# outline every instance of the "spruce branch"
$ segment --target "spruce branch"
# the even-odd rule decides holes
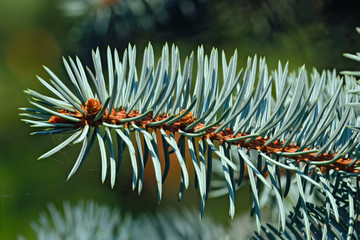
[[[328,192],[319,192],[320,197],[325,198],[324,205],[308,202],[306,204],[307,214],[309,217],[309,232],[306,234],[306,227],[303,220],[304,215],[295,208],[286,215],[286,226],[284,231],[279,231],[275,226],[268,224],[265,226],[261,226],[261,233],[255,233],[255,236],[250,239],[303,239],[308,233],[308,239],[359,239],[360,234],[359,213],[360,200],[358,192],[360,183],[337,174],[338,179],[342,180],[336,184],[338,185],[330,184],[328,189],[333,189],[332,194],[333,196],[331,202],[328,198]],[[339,208],[335,211],[331,206],[332,204],[336,204]]]
[[[87,67],[87,75],[79,59],[62,59],[74,89],[74,93],[49,69],[45,67],[51,78],[50,84],[39,78],[40,82],[48,88],[57,98],[46,96],[31,90],[26,91],[36,108],[22,108],[32,120],[23,120],[33,127],[40,127],[45,129],[32,133],[43,135],[73,133],[68,139],[40,157],[49,157],[68,145],[82,142],[81,151],[68,178],[72,177],[90,152],[95,142],[99,143],[102,167],[101,180],[106,181],[109,165],[111,187],[115,186],[117,168],[121,163],[125,148],[129,149],[133,175],[132,188],[142,190],[144,169],[149,155],[155,171],[159,202],[162,195],[162,184],[166,179],[169,166],[169,154],[175,154],[181,167],[180,200],[189,183],[189,174],[185,165],[186,157],[185,150],[189,149],[201,198],[201,216],[209,193],[212,174],[213,153],[220,159],[222,177],[225,181],[230,203],[229,215],[233,218],[235,211],[235,193],[245,176],[250,180],[253,199],[253,207],[259,232],[261,231],[259,198],[262,184],[275,194],[280,212],[279,230],[284,232],[286,223],[283,202],[290,188],[295,188],[298,195],[297,212],[301,210],[306,234],[309,239],[311,228],[307,196],[303,194],[308,184],[317,191],[324,192],[333,212],[337,215],[339,205],[334,201],[333,193],[329,186],[335,176],[342,176],[343,180],[357,179],[360,174],[358,121],[356,112],[351,105],[357,102],[359,97],[344,90],[343,82],[335,72],[312,72],[310,79],[304,66],[298,72],[288,73],[288,63],[284,66],[279,63],[276,70],[269,72],[264,58],[248,58],[247,64],[243,70],[237,71],[237,50],[227,63],[226,54],[222,52],[222,75],[219,70],[218,50],[213,49],[208,57],[202,46],[197,49],[197,69],[193,70],[194,52],[187,59],[182,67],[178,48],[173,45],[170,50],[167,44],[163,47],[160,59],[155,65],[153,48],[150,44],[145,48],[141,70],[136,68],[136,48],[130,45],[123,55],[122,62],[117,51],[107,50],[107,75],[104,74],[99,49],[92,52],[94,71]],[[157,133],[161,136],[164,147],[165,171],[161,172]],[[118,158],[116,163],[115,148],[112,133],[116,133]],[[287,176],[285,185],[280,184],[283,171]],[[132,141],[131,132],[135,132],[135,145]],[[292,178],[297,182],[296,187],[291,184]],[[223,86],[219,85],[223,75]],[[196,76],[193,82],[193,71]]]

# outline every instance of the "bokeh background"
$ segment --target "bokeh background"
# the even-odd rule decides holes
[[[20,234],[30,239],[36,238],[29,223],[37,218],[39,213],[45,211],[47,203],[53,202],[59,206],[65,199],[75,203],[80,199],[93,199],[98,202],[119,207],[125,212],[130,212],[135,215],[144,211],[152,212],[169,206],[176,207],[180,176],[177,169],[170,169],[171,179],[164,184],[164,198],[160,206],[156,200],[156,190],[153,173],[148,169],[143,193],[139,196],[131,190],[131,172],[126,160],[118,177],[115,189],[111,190],[108,182],[100,184],[100,157],[97,147],[78,172],[68,183],[65,180],[76,158],[79,146],[70,147],[48,159],[37,161],[38,157],[64,138],[57,136],[30,136],[31,129],[20,120],[18,108],[29,106],[23,90],[30,88],[40,92],[47,92],[37,80],[36,75],[49,79],[41,65],[46,65],[59,75],[64,81],[68,81],[61,60],[62,56],[79,56],[85,64],[91,66],[91,49],[98,47],[103,54],[108,46],[118,49],[121,53],[129,42],[137,45],[138,55],[137,64],[141,63],[142,51],[150,40],[158,55],[164,42],[178,44],[182,60],[203,43],[208,54],[213,46],[220,50],[224,49],[229,57],[237,47],[239,54],[239,69],[244,65],[248,56],[265,56],[271,69],[275,68],[279,59],[284,63],[289,61],[291,70],[295,70],[304,63],[309,71],[314,67],[318,69],[358,70],[359,66],[341,56],[345,52],[357,52],[360,48],[360,37],[354,29],[360,25],[360,2],[356,0],[212,0],[68,0],[61,1],[48,0],[0,0],[0,101],[3,106],[0,121],[0,239],[14,239]],[[227,197],[207,200],[205,214],[214,216],[216,220],[225,225],[229,224]],[[250,196],[248,186],[237,193],[237,216],[249,210]],[[198,209],[200,203],[198,193],[195,189],[189,189],[186,193],[179,209],[185,205],[191,205]]]

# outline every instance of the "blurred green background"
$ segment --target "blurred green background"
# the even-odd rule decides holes
[[[36,238],[30,227],[30,222],[37,219],[39,213],[45,211],[47,203],[53,202],[59,205],[66,199],[75,202],[80,199],[89,199],[119,207],[124,211],[129,211],[135,214],[145,210],[151,211],[168,206],[177,206],[177,193],[179,186],[179,176],[176,170],[170,170],[171,179],[165,183],[164,198],[161,205],[157,204],[153,173],[149,169],[142,195],[131,191],[131,175],[128,162],[124,163],[116,184],[115,189],[111,190],[108,182],[100,184],[100,156],[96,147],[90,157],[70,181],[66,183],[66,177],[75,161],[79,146],[70,147],[48,159],[37,161],[38,157],[63,139],[59,136],[30,136],[31,129],[20,120],[18,108],[30,106],[23,90],[29,88],[45,93],[49,93],[36,79],[36,75],[49,79],[41,65],[47,65],[64,80],[68,81],[61,63],[61,57],[78,55],[84,63],[91,65],[91,49],[98,46],[103,53],[108,45],[122,52],[129,42],[137,45],[139,65],[144,47],[150,40],[159,55],[162,46],[165,42],[178,44],[183,59],[203,43],[207,53],[214,46],[220,50],[224,49],[229,57],[237,47],[239,54],[239,68],[244,66],[247,56],[257,55],[266,57],[270,69],[274,69],[279,59],[283,63],[289,60],[291,71],[305,64],[307,68],[349,70],[360,69],[357,65],[341,56],[345,52],[354,52],[360,49],[360,37],[356,33],[354,28],[360,24],[359,1],[312,0],[269,0],[265,1],[257,0],[170,0],[124,1],[98,0],[94,1],[78,0],[57,1],[41,0],[0,0],[0,101],[4,108],[0,126],[0,239],[14,239],[20,234],[30,239]],[[214,215],[218,221],[228,224],[228,198],[223,198],[207,200],[205,214]],[[249,189],[245,187],[237,195],[237,212],[248,211],[250,199]],[[190,188],[185,194],[182,205],[194,205],[197,210],[200,204],[198,192]]]

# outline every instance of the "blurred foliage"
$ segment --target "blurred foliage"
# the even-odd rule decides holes
[[[229,238],[221,224],[217,224],[208,216],[200,220],[196,211],[189,209],[184,209],[180,211],[173,208],[158,211],[154,214],[143,212],[136,217],[129,214],[124,215],[118,208],[111,208],[105,205],[100,205],[92,201],[85,202],[81,201],[72,207],[68,202],[64,202],[62,210],[57,209],[53,203],[48,205],[48,213],[42,213],[36,222],[32,221],[32,227],[39,240],[46,240],[50,239],[55,240],[67,239],[67,240],[90,239],[98,240],[103,239],[126,240],[147,238],[152,240],[165,239],[181,240],[182,239],[214,239],[218,240],[223,239],[225,240]],[[22,237],[19,239],[27,239]]]
[[[38,156],[55,145],[40,137],[29,136],[29,128],[19,121],[17,107],[26,106],[26,97],[21,91],[28,88],[47,93],[36,79],[35,74],[46,76],[41,66],[46,64],[60,76],[64,76],[64,71],[61,67],[61,56],[78,55],[90,62],[90,50],[98,45],[103,53],[107,44],[122,51],[129,41],[141,49],[151,40],[156,50],[166,42],[174,42],[184,51],[181,55],[187,55],[199,45],[204,44],[207,53],[214,46],[229,53],[238,48],[240,59],[240,64],[244,64],[247,56],[257,54],[266,57],[270,68],[276,65],[279,59],[283,62],[290,61],[290,69],[295,69],[304,63],[309,68],[336,68],[340,70],[356,70],[356,64],[342,57],[343,52],[355,52],[360,49],[358,37],[354,29],[360,24],[359,1],[353,0],[338,1],[334,0],[279,0],[241,0],[191,0],[183,1],[171,0],[107,1],[103,0],[71,1],[73,3],[82,2],[88,6],[83,14],[69,14],[74,8],[66,9],[61,1],[31,0],[1,0],[0,5],[0,100],[4,109],[0,127],[0,239],[14,239],[18,233],[32,236],[29,222],[44,210],[45,203],[51,201],[59,203],[66,199],[74,202],[78,199],[94,198],[98,201],[121,207],[125,211],[139,211],[156,208],[156,186],[148,182],[144,193],[140,196],[131,191],[131,183],[130,174],[123,167],[121,185],[116,185],[114,190],[110,190],[108,186],[99,184],[100,170],[97,159],[101,156],[94,156],[85,163],[78,174],[68,184],[65,179],[73,164],[74,154],[78,149],[58,154],[50,159],[36,162]],[[227,223],[228,199],[224,198],[208,200],[206,212],[212,212],[220,222]],[[100,31],[94,29],[96,21],[97,2],[104,4],[103,9],[116,7],[107,18],[107,27]],[[246,210],[250,200],[249,189],[244,189],[236,199],[244,199],[244,202],[237,201],[237,211]],[[199,202],[198,195],[193,189],[185,193],[183,205]],[[161,206],[176,203],[176,192],[164,191],[169,193],[164,199]],[[141,2],[146,10],[134,13],[133,5],[137,2]],[[170,184],[163,186],[169,189],[175,188]],[[53,137],[53,142],[61,142],[57,137]],[[148,179],[155,179],[151,174]],[[95,3],[95,9],[91,9]]]
[[[64,16],[74,21],[69,35],[72,40],[79,41],[85,48],[94,48],[98,46],[103,47],[108,45],[117,46],[123,48],[127,46],[128,42],[140,38],[146,34],[157,34],[163,32],[172,32],[171,36],[175,38],[176,35],[192,34],[200,31],[204,24],[204,18],[206,15],[209,0],[67,0],[60,3],[60,8]]]

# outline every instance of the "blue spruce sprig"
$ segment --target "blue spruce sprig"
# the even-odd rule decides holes
[[[111,187],[115,185],[117,167],[121,164],[125,148],[129,149],[133,175],[132,186],[133,190],[137,187],[140,194],[143,184],[143,176],[149,155],[155,171],[159,202],[162,195],[162,184],[166,179],[170,166],[170,155],[175,154],[181,169],[179,202],[189,184],[189,176],[185,161],[187,148],[190,154],[201,199],[201,216],[204,210],[205,201],[209,195],[212,174],[213,154],[218,156],[230,203],[229,215],[233,218],[235,211],[235,193],[246,176],[252,188],[253,206],[259,233],[261,229],[259,197],[263,185],[275,195],[279,213],[279,231],[284,232],[286,225],[286,214],[284,208],[284,199],[291,188],[295,188],[298,196],[297,210],[301,212],[305,235],[310,239],[311,223],[308,215],[307,196],[304,191],[307,184],[317,191],[325,193],[324,201],[328,201],[336,219],[340,220],[338,203],[334,200],[332,183],[340,176],[343,181],[358,178],[360,165],[359,156],[359,132],[355,130],[359,124],[357,113],[351,105],[358,102],[359,96],[346,91],[343,87],[344,81],[335,72],[325,71],[320,73],[315,70],[309,75],[303,66],[296,72],[288,73],[288,63],[284,66],[279,63],[278,68],[270,72],[264,58],[248,58],[245,68],[237,71],[237,50],[228,62],[225,53],[221,53],[221,64],[216,48],[207,56],[202,46],[197,49],[197,68],[193,69],[195,54],[191,54],[181,66],[179,49],[173,45],[170,52],[168,45],[164,46],[159,60],[155,62],[153,49],[150,43],[145,50],[140,71],[136,68],[136,48],[129,45],[121,59],[116,49],[113,53],[108,47],[106,68],[103,68],[99,50],[92,52],[94,70],[83,66],[79,59],[62,59],[74,91],[68,88],[51,70],[45,67],[51,78],[49,83],[38,77],[39,81],[53,93],[53,98],[31,90],[24,91],[31,97],[30,102],[35,108],[21,108],[27,112],[20,115],[32,118],[22,120],[41,130],[31,133],[35,135],[71,134],[67,139],[38,159],[49,157],[68,145],[82,143],[79,155],[68,177],[72,177],[89,154],[96,141],[99,145],[102,165],[101,179],[104,183],[109,171]],[[158,145],[163,145],[165,160],[164,173],[161,170]],[[358,89],[352,76],[345,76],[345,84]],[[286,176],[285,184],[281,184],[282,176]],[[157,137],[158,133],[161,137],[161,144]],[[296,187],[290,183],[296,180]]]

